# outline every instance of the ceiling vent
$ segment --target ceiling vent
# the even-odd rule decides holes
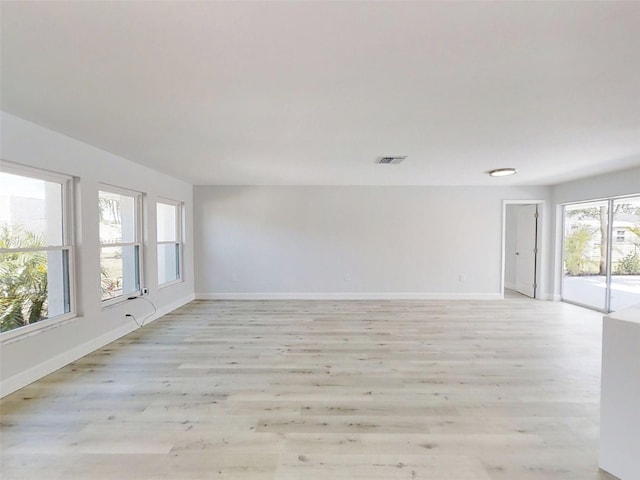
[[[407,156],[384,156],[378,158],[377,163],[380,164],[386,165],[393,164],[398,164],[402,162],[403,160],[407,158]]]

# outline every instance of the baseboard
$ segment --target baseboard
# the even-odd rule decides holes
[[[560,300],[560,296],[549,293],[539,293],[537,297],[538,300],[553,301],[558,301]]]
[[[364,293],[356,292],[329,292],[325,293],[305,292],[283,292],[281,293],[196,293],[195,298],[199,300],[498,300],[502,299],[501,293],[471,293],[405,292]]]
[[[40,364],[30,368],[20,373],[8,378],[0,383],[0,398],[10,394],[83,357],[94,351],[99,349],[139,328],[132,319],[131,322],[74,348],[58,355]],[[146,319],[144,325],[148,325],[159,318],[195,299],[195,295],[191,294],[159,309],[155,313]]]
[[[516,290],[516,285],[511,283],[507,283],[505,282],[504,286],[506,289],[515,290]]]
[[[541,300],[552,301],[561,301],[561,297],[562,296],[551,293],[547,292],[548,293],[539,293],[537,297],[537,299]]]
[[[152,322],[165,315],[183,306],[192,301],[196,298],[194,293],[192,293],[173,302],[165,306],[158,309],[156,313],[151,316],[145,321],[145,325]]]

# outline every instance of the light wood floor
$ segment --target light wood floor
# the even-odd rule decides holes
[[[516,296],[500,301],[196,301],[8,397],[2,402],[1,479],[147,479],[338,480],[342,479],[517,480],[541,479],[586,480],[614,478],[597,469],[601,314],[566,304],[534,301]]]

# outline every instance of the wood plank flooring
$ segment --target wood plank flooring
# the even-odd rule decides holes
[[[146,479],[338,480],[342,479],[517,480],[548,479],[577,480],[614,479],[597,468],[600,366],[601,314],[570,305],[515,297],[500,301],[196,301],[0,401],[1,417],[1,480],[26,479]]]

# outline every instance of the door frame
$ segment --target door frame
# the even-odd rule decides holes
[[[535,299],[545,299],[546,295],[543,288],[544,284],[544,261],[546,254],[546,214],[546,200],[532,199],[530,200],[503,200],[502,213],[502,228],[501,251],[501,285],[500,290],[501,298],[504,299],[505,281],[506,255],[506,214],[508,205],[538,205],[537,242],[537,253],[535,258],[536,262],[535,272],[536,272],[535,279],[536,287],[534,291],[535,295]]]

